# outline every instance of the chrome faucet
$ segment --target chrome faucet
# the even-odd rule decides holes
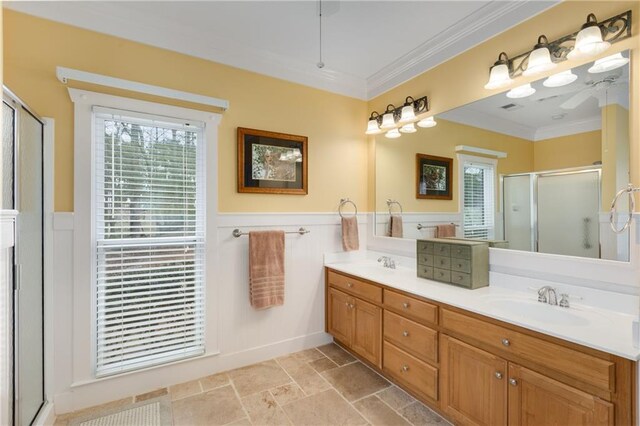
[[[396,269],[396,265],[395,260],[387,256],[382,256],[376,260],[378,261],[378,262],[383,264],[383,267],[392,269]]]
[[[542,303],[547,303],[554,306],[558,306],[557,294],[556,290],[550,286],[544,286],[538,290],[538,301]]]

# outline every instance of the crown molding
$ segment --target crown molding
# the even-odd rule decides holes
[[[595,116],[590,118],[552,125],[539,128],[536,130],[533,140],[535,142],[542,141],[548,139],[571,135],[583,133],[598,130],[600,130],[602,125],[602,120],[600,116]]]
[[[367,90],[367,98],[371,99],[419,75],[443,62],[528,19],[559,3],[558,0],[545,1],[527,0],[520,1],[493,1],[465,17],[436,36],[428,40],[367,78],[366,84]]]

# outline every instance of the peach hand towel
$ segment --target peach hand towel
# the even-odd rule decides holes
[[[393,237],[402,238],[403,236],[403,225],[402,216],[394,214],[390,216],[390,236]]]
[[[256,231],[249,233],[249,277],[251,306],[257,309],[265,309],[270,307],[284,304],[284,285],[285,281],[284,260],[284,254],[285,238],[284,231]]]
[[[341,221],[342,227],[342,246],[345,251],[351,251],[358,250],[359,246],[358,225],[356,216],[346,217],[348,218],[343,217]]]
[[[437,225],[435,229],[435,238],[455,237],[456,233],[455,225],[453,224],[444,224],[442,225]]]

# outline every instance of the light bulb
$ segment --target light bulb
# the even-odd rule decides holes
[[[417,130],[414,125],[413,123],[409,123],[404,125],[398,130],[402,133],[413,133],[417,132]]]
[[[578,78],[577,75],[573,74],[571,70],[567,70],[553,75],[547,78],[542,84],[546,87],[559,87],[567,85],[573,82]]]
[[[618,53],[596,60],[593,66],[588,69],[588,73],[600,73],[610,71],[621,67],[625,65],[629,62],[628,58],[623,57],[621,53]]]
[[[417,122],[418,127],[424,128],[428,128],[433,127],[437,125],[437,122],[435,121],[433,115],[429,117],[425,118]]]
[[[537,91],[530,85],[532,84],[527,83],[527,84],[519,86],[510,90],[506,95],[509,98],[523,98],[534,94]]]
[[[401,135],[397,128],[387,131],[385,135],[388,138],[395,139],[401,137]]]

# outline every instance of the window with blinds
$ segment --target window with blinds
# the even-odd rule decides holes
[[[94,207],[96,308],[96,376],[104,376],[202,354],[204,350],[204,281],[205,229],[203,124],[94,107],[95,139],[95,203]]]
[[[465,238],[490,239],[494,238],[494,228],[495,200],[494,194],[495,182],[495,169],[494,165],[490,164],[470,162],[464,162],[463,169],[463,226]]]

